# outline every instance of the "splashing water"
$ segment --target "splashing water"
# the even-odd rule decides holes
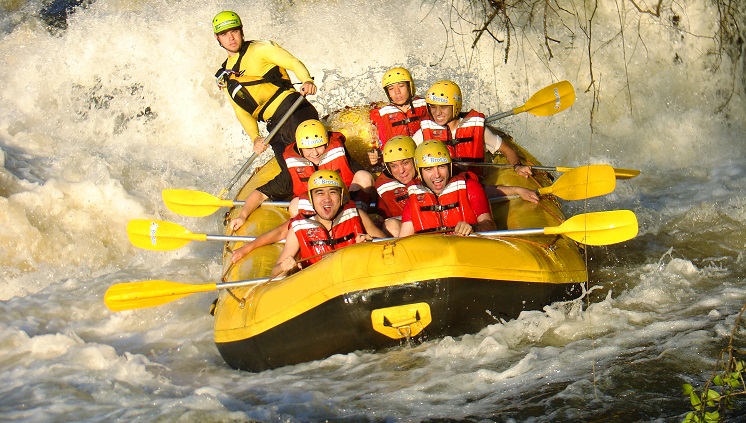
[[[708,1],[670,8],[682,20],[671,26],[601,1],[594,30],[604,41],[592,45],[597,97],[585,89],[591,84],[585,39],[553,47],[553,60],[529,48],[534,32],[527,32],[505,61],[500,47],[485,37],[472,50],[473,28],[457,18],[450,2],[386,1],[204,2],[105,0],[63,3],[64,25],[50,22],[48,2],[18,0],[0,3],[0,101],[0,262],[2,275],[0,337],[0,418],[15,421],[100,420],[271,421],[425,421],[431,419],[521,421],[669,421],[682,418],[690,406],[680,391],[681,384],[705,382],[746,298],[744,255],[746,240],[746,161],[744,151],[743,63],[714,69],[713,40],[699,35],[711,33],[716,13]],[[379,83],[384,70],[399,64],[411,70],[420,94],[436,79],[454,79],[465,93],[465,107],[491,114],[522,105],[534,91],[564,78],[574,83],[578,99],[572,108],[549,118],[521,114],[498,123],[546,165],[569,166],[602,162],[643,171],[638,178],[619,182],[613,195],[567,206],[568,211],[634,209],[641,224],[640,237],[620,245],[590,248],[588,256],[593,289],[586,300],[553,305],[489,327],[479,333],[375,353],[359,352],[255,374],[231,370],[224,364],[212,341],[211,295],[194,295],[162,307],[117,313],[106,310],[102,295],[111,284],[152,278],[201,283],[220,278],[220,244],[198,243],[168,254],[136,250],[126,239],[125,224],[132,218],[161,217],[209,234],[222,230],[217,219],[189,219],[172,215],[161,203],[160,190],[175,187],[217,192],[251,153],[248,142],[212,75],[226,55],[212,37],[210,22],[215,12],[229,8],[246,17],[248,39],[273,39],[303,61],[316,79],[320,92],[311,99],[323,115],[340,108],[385,99]],[[627,26],[623,44],[619,32],[620,15]],[[746,416],[743,405],[733,413]]]

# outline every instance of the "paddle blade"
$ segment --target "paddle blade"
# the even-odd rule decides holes
[[[167,208],[173,212],[181,215],[195,217],[203,217],[211,215],[222,207],[231,207],[234,203],[230,200],[223,200],[206,192],[193,190],[179,189],[166,189],[162,191],[162,198]]]
[[[614,168],[608,165],[588,165],[580,167],[567,169],[551,186],[541,188],[538,191],[540,195],[549,194],[553,194],[560,198],[567,200],[580,200],[605,195],[614,191],[616,183]]]
[[[158,251],[166,251],[178,249],[195,240],[202,241],[206,239],[206,234],[194,234],[185,228],[177,224],[165,221],[155,220],[136,219],[128,222],[127,229],[128,237],[132,244],[139,248]]]
[[[596,212],[574,216],[558,226],[544,228],[544,234],[559,234],[564,235],[580,243],[597,246],[602,245],[608,245],[623,242],[634,238],[638,232],[638,223],[635,214],[628,210],[618,210],[614,211]]]
[[[632,169],[614,168],[616,178],[619,179],[630,179],[635,177],[639,175],[641,172],[640,170]]]
[[[149,280],[151,281],[131,282],[112,285],[106,292],[104,298],[105,305],[112,311],[121,311],[158,306],[181,298],[194,293],[216,290],[217,288],[215,283],[194,285],[161,280]]]
[[[528,112],[537,116],[550,116],[566,109],[574,104],[575,98],[575,94],[574,89],[571,83],[567,81],[562,81],[546,87],[537,92],[522,106],[514,109],[514,114]]]

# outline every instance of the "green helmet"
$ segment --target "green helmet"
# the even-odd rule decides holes
[[[214,33],[218,34],[225,31],[236,28],[242,28],[242,23],[240,18],[235,12],[229,11],[224,11],[219,13],[213,18],[212,23],[214,29]]]

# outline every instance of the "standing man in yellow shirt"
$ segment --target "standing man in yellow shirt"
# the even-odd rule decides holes
[[[237,117],[243,128],[253,142],[253,151],[258,155],[266,149],[263,137],[259,135],[258,121],[266,122],[268,131],[272,131],[277,122],[283,117],[300,96],[313,95],[317,89],[307,69],[303,63],[273,41],[250,40],[245,42],[241,19],[234,11],[222,11],[215,16],[212,23],[216,40],[228,52],[228,57],[216,75],[218,86],[226,89]],[[283,158],[283,153],[286,147],[295,141],[295,130],[300,123],[309,119],[319,119],[318,113],[311,103],[304,99],[279,130],[270,143],[282,171],[287,172],[287,167]],[[302,83],[299,92],[294,89],[286,70],[291,70]]]

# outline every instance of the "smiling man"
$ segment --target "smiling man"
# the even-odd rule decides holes
[[[401,226],[401,216],[408,197],[407,186],[413,183],[417,177],[414,156],[416,145],[410,136],[397,135],[389,140],[383,150],[383,158],[385,169],[376,179],[375,186],[379,197],[378,206],[378,212],[381,217],[385,218],[384,227],[394,237],[398,236]]]
[[[301,263],[305,262],[309,265],[319,261],[322,255],[352,244],[368,241],[386,236],[375,225],[365,212],[356,208],[355,203],[348,198],[345,185],[337,172],[330,170],[319,170],[312,174],[308,182],[308,196],[315,212],[314,216],[306,217],[301,214],[291,221],[284,248],[272,270],[272,277],[301,268]],[[300,259],[295,258],[300,251]]]
[[[451,156],[445,144],[436,140],[424,141],[417,147],[414,154],[415,162],[419,172],[421,183],[410,185],[408,189],[408,200],[402,214],[402,223],[399,236],[403,237],[416,233],[439,231],[451,231],[459,235],[468,235],[474,232],[487,231],[497,229],[491,214],[490,204],[481,183],[468,171],[451,177],[452,167]]]
[[[506,157],[516,173],[527,178],[532,174],[530,166],[524,165],[516,151],[507,143],[502,142],[500,137],[485,125],[485,115],[474,110],[462,114],[463,99],[461,89],[455,82],[447,80],[441,80],[432,85],[426,94],[425,99],[428,106],[429,118],[422,121],[420,130],[412,136],[418,145],[425,140],[440,140],[447,145],[451,157],[455,160],[466,162],[483,162],[485,158],[485,149],[493,154],[500,152]]]

